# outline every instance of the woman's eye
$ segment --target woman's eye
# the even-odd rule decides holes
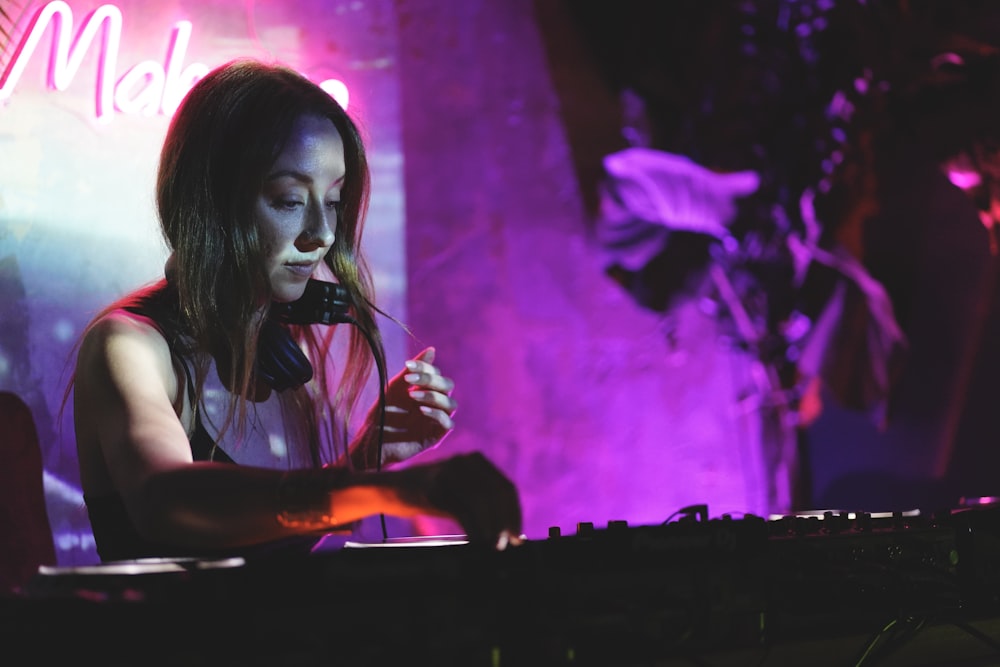
[[[288,199],[277,199],[271,204],[277,209],[289,211],[294,210],[303,204],[301,201]]]

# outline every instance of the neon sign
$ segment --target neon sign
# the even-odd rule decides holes
[[[159,113],[171,115],[194,84],[211,69],[200,62],[183,65],[193,29],[192,21],[179,21],[173,26],[165,63],[145,60],[131,67],[116,81],[116,73],[123,23],[122,11],[116,6],[109,4],[102,5],[88,15],[73,39],[73,12],[64,0],[54,0],[43,6],[32,18],[7,67],[0,76],[0,106],[10,99],[26,67],[48,27],[52,24],[52,42],[47,71],[47,85],[57,91],[65,91],[74,79],[86,54],[100,34],[100,41],[95,100],[95,111],[98,121],[109,122],[117,111],[121,113],[151,115]],[[349,98],[347,87],[340,80],[330,79],[318,84],[346,108]]]

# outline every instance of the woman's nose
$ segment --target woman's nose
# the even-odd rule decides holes
[[[313,204],[307,213],[306,227],[300,237],[300,243],[311,248],[318,247],[330,247],[334,244],[337,222],[337,216],[336,212],[321,204]]]

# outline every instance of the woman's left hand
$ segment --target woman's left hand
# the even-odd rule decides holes
[[[405,363],[405,369],[389,380],[386,393],[386,416],[382,454],[382,465],[404,461],[439,444],[454,427],[453,416],[458,405],[451,395],[455,383],[445,375],[433,364],[436,353],[434,347],[428,347]],[[370,450],[377,447],[378,409],[377,404],[370,412],[366,428],[365,447]],[[364,458],[367,462],[374,461],[377,454],[373,451],[366,451]]]

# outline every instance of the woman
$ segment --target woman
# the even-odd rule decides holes
[[[438,371],[429,347],[387,383],[385,412],[373,407],[352,442],[347,441],[347,423],[375,362],[383,359],[369,272],[360,251],[361,229],[368,199],[369,178],[364,148],[355,124],[328,94],[292,70],[250,61],[234,61],[213,71],[195,85],[173,118],[162,151],[157,183],[157,208],[170,254],[165,279],[106,308],[90,323],[80,346],[73,383],[75,424],[82,484],[100,557],[105,561],[149,557],[222,554],[293,537],[327,532],[371,515],[454,517],[472,540],[504,546],[522,530],[519,500],[513,485],[485,458],[475,453],[393,471],[380,469],[434,446],[452,429],[452,382]],[[273,309],[299,301],[312,278],[339,283],[351,325],[343,369],[332,365],[333,326],[274,324]],[[213,413],[208,398],[221,395],[227,400]]]

